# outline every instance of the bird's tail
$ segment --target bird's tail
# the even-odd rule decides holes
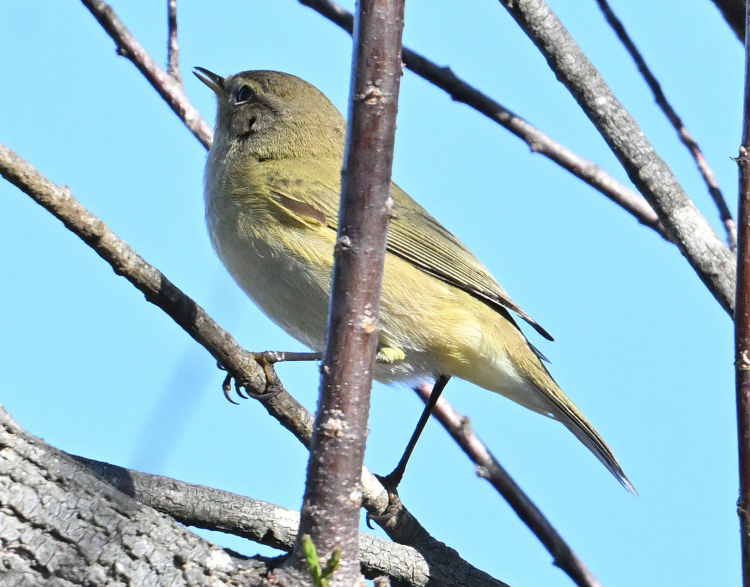
[[[570,401],[570,406],[575,412],[573,418],[566,413],[555,415],[599,460],[625,488],[630,493],[637,496],[638,494],[636,490],[623,471],[612,451],[603,439],[594,428],[576,408]]]
[[[558,420],[563,424],[583,443],[631,494],[638,495],[636,490],[623,471],[610,448],[593,426],[567,396],[561,390],[540,360],[531,362],[525,361],[524,375],[538,390],[542,392],[553,407],[550,414],[553,418]]]

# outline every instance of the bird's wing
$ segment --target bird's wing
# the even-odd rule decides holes
[[[544,337],[553,340],[550,335],[515,303],[466,246],[445,228],[398,186],[392,184],[391,194],[394,204],[388,239],[387,251],[429,274],[473,295],[492,307],[510,310],[526,321]],[[269,187],[272,199],[295,214],[337,230],[339,191],[339,185],[329,185],[317,178],[326,177],[338,177],[338,173],[330,174],[320,172],[315,178],[290,181],[271,181]],[[419,232],[412,229],[416,225],[423,227]]]

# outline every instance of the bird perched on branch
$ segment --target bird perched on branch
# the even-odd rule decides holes
[[[199,67],[195,75],[217,94],[218,110],[214,139],[205,168],[205,200],[208,229],[214,249],[236,282],[267,316],[297,340],[317,351],[324,349],[345,139],[345,120],[335,107],[316,87],[290,74],[268,71],[246,71],[225,78]],[[392,183],[393,214],[387,244],[378,327],[379,343],[374,378],[385,383],[433,379],[443,386],[452,375],[502,395],[531,410],[557,420],[567,427],[629,491],[635,492],[607,444],[553,380],[542,361],[543,357],[526,339],[511,314],[523,319],[550,341],[551,336],[514,303],[487,270],[462,243],[398,186]]]

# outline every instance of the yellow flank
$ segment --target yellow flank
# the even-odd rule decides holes
[[[277,72],[251,71],[224,78],[202,69],[196,75],[216,93],[218,106],[216,130],[205,171],[206,217],[212,244],[234,279],[261,310],[291,335],[315,350],[322,350],[326,327],[346,124],[338,111],[322,93],[300,78]],[[379,351],[374,373],[378,380],[388,383],[455,376],[504,396],[532,410],[560,421],[583,442],[626,488],[635,492],[606,443],[557,385],[511,316],[513,312],[550,340],[547,332],[519,308],[472,253],[412,198],[394,184],[391,193],[394,203],[385,262],[379,321]]]

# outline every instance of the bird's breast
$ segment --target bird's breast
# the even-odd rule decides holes
[[[329,288],[333,259],[333,232],[324,227],[315,228],[284,222],[273,204],[261,188],[253,188],[253,181],[246,181],[240,190],[207,175],[205,199],[207,226],[213,246],[220,259],[239,286],[268,317],[292,336],[307,346],[322,351],[327,320]]]

